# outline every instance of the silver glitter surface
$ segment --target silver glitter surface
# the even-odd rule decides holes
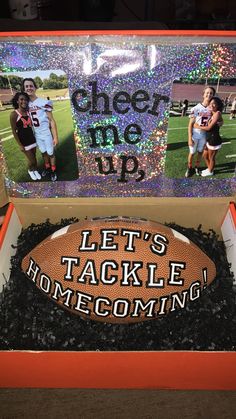
[[[215,179],[190,179],[180,178],[172,179],[165,176],[165,168],[169,117],[172,95],[173,82],[182,78],[192,81],[197,78],[236,78],[235,56],[236,46],[233,42],[197,42],[197,38],[187,42],[168,40],[162,43],[160,38],[130,37],[110,37],[102,36],[94,38],[87,36],[69,38],[65,37],[57,38],[52,37],[35,39],[31,37],[2,39],[0,43],[0,70],[2,75],[11,73],[37,71],[50,70],[63,70],[68,80],[71,115],[73,126],[79,177],[73,180],[59,180],[55,182],[17,182],[9,177],[5,156],[1,148],[0,160],[3,170],[9,195],[17,197],[35,197],[132,196],[174,196],[178,197],[231,196],[235,191],[235,178]]]

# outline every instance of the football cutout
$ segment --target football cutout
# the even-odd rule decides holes
[[[197,300],[201,295],[206,286],[215,279],[216,271],[215,265],[205,253],[185,236],[169,227],[153,221],[129,217],[122,217],[118,216],[85,220],[67,226],[57,231],[39,244],[23,259],[22,268],[28,278],[46,295],[53,301],[62,307],[86,319],[112,323],[131,323],[154,319],[180,309],[185,309],[187,302]]]

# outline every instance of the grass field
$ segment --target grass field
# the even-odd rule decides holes
[[[189,117],[171,116],[169,120],[168,137],[165,170],[165,177],[178,178],[184,177],[187,168],[188,146],[188,137],[187,130],[189,119]],[[224,124],[220,130],[221,136],[223,140],[223,144],[216,157],[216,165],[214,178],[229,178],[234,174],[236,157],[236,119],[229,120],[229,114],[223,114]],[[204,161],[202,159],[201,168],[205,168],[206,166]],[[204,178],[193,176],[196,178],[204,180]]]
[[[57,124],[59,139],[59,143],[57,146],[55,151],[56,155],[58,180],[72,180],[78,178],[78,167],[75,149],[75,146],[73,134],[73,128],[70,104],[69,100],[64,100],[62,101],[55,101],[53,114]],[[31,181],[27,171],[27,161],[25,155],[20,150],[12,134],[12,133],[9,121],[9,116],[12,110],[7,110],[0,112],[0,136],[2,141],[3,149],[6,160],[10,178],[16,182],[26,182]],[[43,167],[43,161],[39,150],[37,150],[37,157],[39,169],[41,171]],[[50,179],[46,178],[47,182]]]
[[[53,100],[59,97],[63,97],[68,96],[69,92],[68,93],[68,88],[60,89],[50,89],[44,90],[39,88],[37,91],[37,96],[45,98],[50,97],[51,100]]]

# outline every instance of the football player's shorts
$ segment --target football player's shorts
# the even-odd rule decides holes
[[[194,154],[197,152],[198,152],[202,153],[206,143],[206,133],[203,131],[199,129],[195,129],[193,130],[192,139],[194,143],[192,146],[189,146],[190,154]]]
[[[43,153],[47,152],[48,155],[52,156],[54,153],[53,139],[51,133],[49,134],[45,134],[41,137],[42,136],[36,136],[36,141],[39,149],[41,153]]]

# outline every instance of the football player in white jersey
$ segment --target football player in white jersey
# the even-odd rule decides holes
[[[56,165],[56,160],[54,151],[54,147],[58,144],[58,136],[56,123],[53,117],[52,111],[53,109],[53,105],[51,100],[46,99],[38,97],[36,95],[37,86],[35,82],[32,78],[25,78],[22,83],[22,90],[27,93],[30,98],[29,106],[29,110],[34,130],[36,141],[39,148],[43,156],[44,162],[45,167],[42,173],[43,177],[50,174],[52,182],[53,181],[57,180]]]
[[[206,126],[212,115],[211,111],[208,107],[210,101],[215,94],[215,89],[212,87],[206,86],[203,92],[203,101],[192,108],[189,117],[190,119],[188,127],[188,144],[189,148],[188,161],[188,166],[184,177],[191,177],[194,173],[199,176],[200,174],[199,168],[203,152],[206,142],[206,131],[204,131],[199,128],[194,128],[194,123],[198,124],[198,126]],[[193,169],[193,158],[197,152],[197,157],[196,159],[195,166]]]

